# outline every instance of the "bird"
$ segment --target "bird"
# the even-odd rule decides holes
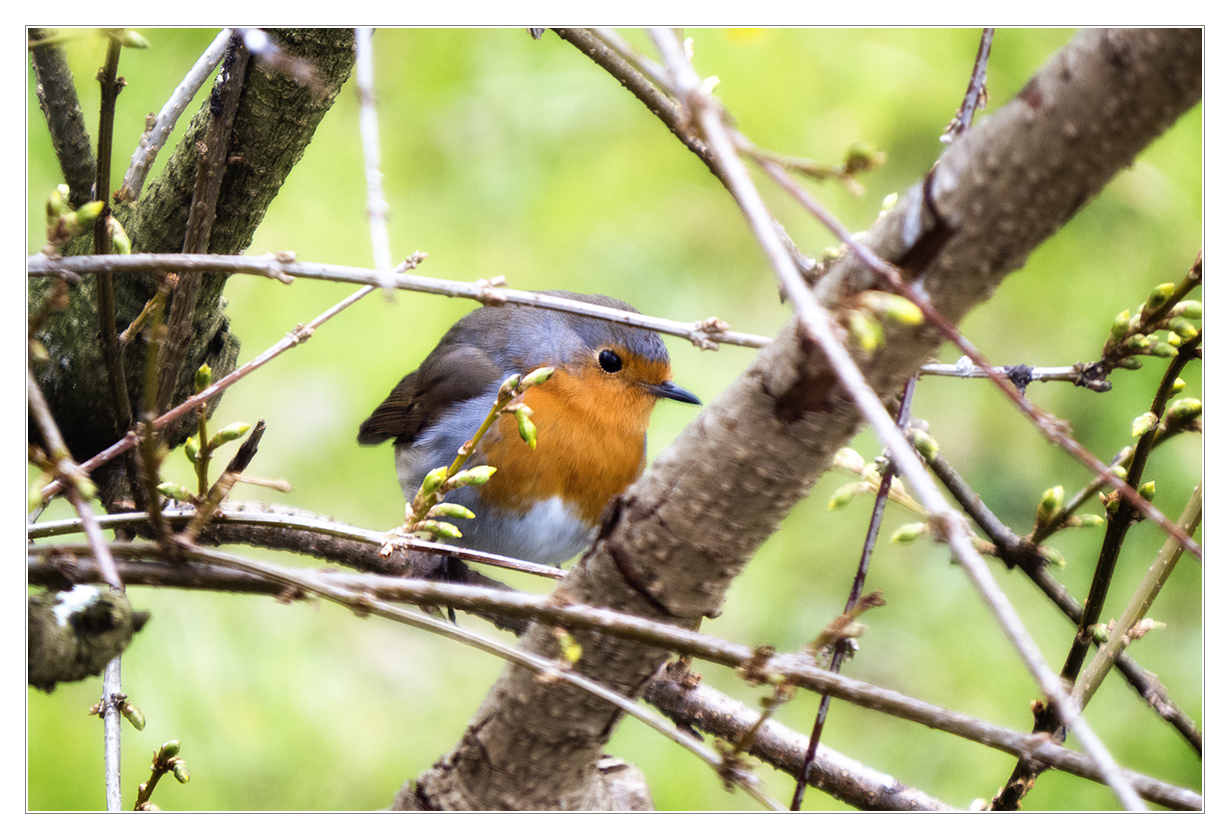
[[[532,409],[538,442],[532,450],[520,437],[515,417],[504,413],[479,443],[467,466],[486,464],[496,469],[487,484],[459,487],[446,498],[470,509],[476,518],[458,523],[463,535],[454,545],[557,567],[581,551],[594,539],[604,507],[642,472],[646,461],[646,433],[652,408],[661,398],[699,406],[699,398],[671,380],[670,356],[659,334],[616,322],[540,307],[506,305],[476,309],[455,322],[416,370],[404,376],[359,428],[358,443],[371,446],[393,439],[396,469],[405,498],[412,501],[428,471],[452,463],[461,445],[479,429],[506,377],[549,366],[555,369],[550,379],[525,391],[522,399]],[[636,313],[632,305],[609,296],[556,290],[539,293]]]

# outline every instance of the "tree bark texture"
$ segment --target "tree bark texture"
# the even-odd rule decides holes
[[[301,156],[354,64],[352,29],[275,30],[268,33],[285,53],[311,63],[322,85],[314,91],[254,58],[247,74],[232,135],[229,164],[222,181],[208,252],[231,255],[245,249],[282,183]],[[110,445],[128,430],[115,428],[113,402],[98,341],[98,314],[91,276],[74,291],[69,309],[52,318],[36,336],[48,350],[50,361],[33,369],[74,457],[81,461]],[[136,203],[112,208],[130,237],[134,252],[181,252],[200,159],[199,145],[209,128],[212,96],[193,118],[162,172]],[[192,394],[193,374],[202,363],[210,363],[216,378],[232,370],[240,348],[221,306],[225,275],[202,276],[194,311],[193,335],[174,396],[176,402]],[[122,331],[140,312],[152,295],[156,283],[148,273],[115,276],[117,329]],[[139,336],[126,352],[126,374],[132,404],[139,405],[145,340]],[[29,312],[37,311],[53,278],[32,278],[28,286]],[[82,252],[90,247],[88,235],[70,243],[69,252]],[[187,428],[168,439],[173,446],[189,433]]]
[[[1012,101],[961,137],[862,242],[896,266],[954,323],[994,293],[1000,282],[1202,96],[1202,32],[1196,29],[1085,30],[1046,64]],[[814,341],[792,320],[734,383],[711,403],[644,475],[609,507],[596,542],[560,586],[559,597],[691,626],[720,608],[730,583],[861,426],[861,420]],[[395,809],[598,809],[623,805],[605,794],[602,751],[621,715],[601,699],[509,664],[453,750],[396,795]],[[667,656],[660,650],[591,632],[574,635],[584,651],[575,671],[636,696]],[[887,401],[942,342],[936,327],[886,327],[886,343],[871,356],[853,351],[869,383]],[[853,256],[845,256],[819,282],[815,294],[838,317],[853,295],[877,284],[877,277]],[[537,625],[522,643],[541,656],[558,657],[558,643],[551,629]]]

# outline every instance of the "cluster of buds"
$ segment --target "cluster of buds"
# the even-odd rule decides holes
[[[1125,310],[1118,314],[1112,324],[1109,337],[1103,348],[1103,358],[1117,366],[1137,370],[1143,365],[1139,356],[1170,358],[1177,355],[1179,347],[1200,334],[1200,328],[1192,322],[1202,318],[1202,305],[1200,301],[1180,300],[1174,283],[1163,283],[1154,288],[1147,299],[1133,312]]]
[[[55,250],[67,243],[73,238],[91,228],[105,206],[104,201],[93,201],[74,209],[69,202],[69,187],[65,184],[60,184],[49,196],[46,203],[46,212],[47,228],[46,236],[49,248]]]
[[[61,184],[49,194],[46,204],[46,251],[54,252],[77,236],[91,229],[105,207],[104,201],[92,201],[74,209],[69,202],[69,187],[65,184]],[[114,216],[108,215],[106,221],[107,234],[110,239],[112,254],[131,254],[131,242],[123,227]]]
[[[160,809],[149,800],[159,779],[166,774],[171,774],[179,784],[187,784],[191,778],[186,762],[179,757],[180,745],[179,741],[173,740],[167,742],[154,753],[150,779],[138,785],[138,796],[134,810],[152,812]]]

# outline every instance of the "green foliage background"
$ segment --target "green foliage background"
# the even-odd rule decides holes
[[[720,184],[628,92],[551,32],[536,42],[523,30],[379,30],[376,63],[384,178],[395,260],[416,249],[430,253],[419,273],[460,280],[502,275],[517,289],[564,288],[617,295],[649,313],[689,321],[717,314],[738,330],[771,335],[789,318],[761,254]],[[386,807],[396,789],[451,747],[502,665],[476,652],[328,605],[280,605],[263,598],[135,589],[130,598],[155,616],[124,658],[124,686],[149,721],[144,732],[125,731],[123,784],[130,803],[158,744],[179,738],[193,782],[160,784],[155,801],[166,809],[358,809]],[[872,224],[884,196],[914,184],[943,150],[938,138],[966,90],[979,30],[745,30],[695,29],[695,60],[748,137],[766,148],[833,164],[853,141],[869,141],[888,153],[887,165],[863,178],[866,198],[826,183],[812,190],[853,231]],[[213,422],[266,420],[269,427],[251,473],[292,482],[289,498],[241,487],[236,496],[288,503],[374,529],[396,526],[403,510],[388,448],[358,448],[357,424],[472,303],[404,293],[391,303],[374,294],[320,330],[310,341],[228,391]],[[1197,106],[964,323],[965,333],[995,362],[1058,365],[1096,359],[1115,313],[1136,306],[1156,283],[1181,279],[1202,245],[1202,109]],[[845,673],[1026,731],[1036,690],[963,575],[937,545],[890,546],[882,539],[868,584],[886,595]],[[797,649],[843,608],[871,498],[831,514],[826,499],[851,477],[829,474],[762,549],[707,630],[747,643]],[[926,379],[914,407],[972,486],[1017,532],[1027,532],[1041,491],[1058,483],[1075,492],[1090,476],[1040,437],[986,382]],[[250,253],[293,249],[303,260],[371,266],[353,78],[265,218]],[[828,745],[959,807],[993,795],[1012,769],[1011,757],[837,702],[825,731]],[[99,680],[28,695],[28,808],[69,810],[103,807],[100,724],[83,713],[98,698]],[[1152,612],[1169,626],[1131,649],[1198,722],[1202,716],[1202,569],[1185,559]],[[1189,747],[1112,677],[1088,710],[1095,727],[1125,765],[1200,790],[1203,770]],[[124,52],[113,179],[118,182],[147,112],[156,110],[217,30],[154,29],[149,50]],[[1029,397],[1071,422],[1077,437],[1103,461],[1128,442],[1130,420],[1146,410],[1164,361],[1146,361],[1143,371],[1115,373],[1113,390],[1104,396],[1062,384],[1034,384]],[[245,361],[349,293],[351,287],[235,277],[225,295]],[[635,723],[626,723],[610,748],[647,772],[659,809],[750,808],[690,756]],[[1072,31],[998,30],[989,67],[989,108],[1001,107]],[[750,362],[751,351],[730,347],[706,354],[669,337],[677,380],[708,402]],[[1201,440],[1192,436],[1168,444],[1149,463],[1160,509],[1176,518],[1202,471]],[[42,201],[60,179],[29,75],[29,249],[42,246]],[[1018,574],[997,573],[1054,668],[1061,664],[1072,635],[1064,619]],[[1100,785],[1048,772],[1025,802],[1030,809],[1113,809],[1116,800]],[[1116,615],[1163,540],[1157,528],[1141,525],[1130,534],[1106,616]],[[1057,575],[1079,600],[1088,584],[1102,531],[1082,529],[1055,538],[1068,563]],[[92,132],[96,130],[101,39],[87,37],[68,48]],[[834,243],[831,236],[767,186],[771,206],[799,246],[813,254]],[[650,434],[651,459],[695,415],[692,408],[671,403],[658,408]],[[706,681],[755,705],[760,695],[727,673],[701,665]],[[807,732],[816,699],[801,694],[779,718]],[[788,801],[790,781],[763,768],[771,792]],[[1201,368],[1187,369],[1188,395],[1201,396]],[[807,808],[844,808],[814,790]],[[869,460],[880,450],[865,434],[854,445]],[[893,509],[884,534],[910,519]],[[189,480],[186,460],[172,458],[181,481]],[[58,505],[44,520],[70,516]]]

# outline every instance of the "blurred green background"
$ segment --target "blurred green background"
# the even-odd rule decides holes
[[[417,249],[431,254],[419,273],[461,281],[503,275],[515,289],[563,288],[616,295],[648,313],[686,321],[717,315],[741,331],[771,335],[789,318],[769,269],[730,198],[711,175],[619,84],[551,32],[534,42],[524,30],[392,29],[376,33],[376,89],[394,261]],[[473,650],[332,606],[280,605],[265,598],[134,589],[130,599],[155,615],[123,660],[124,687],[148,720],[140,734],[125,726],[123,780],[128,807],[158,745],[179,738],[193,778],[188,786],[161,783],[154,801],[166,809],[359,809],[387,807],[396,789],[452,746],[502,665]],[[966,91],[980,30],[758,30],[692,29],[698,72],[720,78],[716,90],[744,133],[765,148],[836,165],[851,142],[868,141],[888,153],[887,165],[863,178],[865,198],[831,182],[811,189],[852,231],[871,225],[886,194],[908,189],[944,150],[938,139]],[[291,481],[289,497],[240,486],[235,497],[286,503],[380,530],[399,524],[403,506],[388,447],[358,448],[357,425],[472,303],[403,293],[392,303],[374,294],[320,329],[311,340],[229,390],[213,422],[265,419],[269,426],[250,474]],[[1202,244],[1202,111],[1197,106],[963,323],[965,334],[996,363],[1060,365],[1096,359],[1115,313],[1138,305],[1154,285],[1183,277]],[[1028,731],[1035,688],[964,576],[937,545],[890,546],[883,538],[868,581],[889,603],[868,616],[861,651],[843,672],[1003,725]],[[843,608],[872,500],[864,496],[837,514],[826,510],[828,496],[851,477],[826,475],[734,583],[722,616],[705,629],[745,643],[797,649]],[[926,379],[914,408],[977,492],[1017,532],[1028,532],[1041,491],[1058,483],[1075,493],[1090,476],[1035,432],[986,382]],[[302,260],[371,266],[353,78],[267,214],[249,253],[294,250]],[[1012,768],[1013,758],[910,724],[835,702],[825,732],[828,745],[960,808],[994,795]],[[28,696],[28,808],[68,810],[102,808],[101,725],[84,711],[98,699],[98,679]],[[1202,719],[1201,568],[1185,559],[1151,612],[1169,626],[1131,648],[1188,714]],[[1200,791],[1203,769],[1190,748],[1112,676],[1089,708],[1089,719],[1124,765]],[[217,30],[152,29],[150,49],[123,54],[113,179],[118,182],[148,112],[156,111]],[[1130,420],[1146,410],[1165,362],[1153,360],[1135,374],[1119,371],[1107,395],[1058,384],[1032,385],[1030,398],[1071,422],[1077,438],[1104,461],[1128,443]],[[226,294],[245,362],[349,293],[353,288],[299,279],[293,286],[241,275],[230,280]],[[748,797],[727,791],[701,763],[634,721],[621,726],[609,748],[646,772],[659,809],[753,809]],[[1002,29],[996,35],[988,73],[990,110],[1006,102],[1073,31]],[[677,381],[709,402],[750,362],[752,351],[733,347],[705,353],[669,337]],[[1201,440],[1193,435],[1170,443],[1149,462],[1161,510],[1176,518],[1202,471]],[[995,571],[1054,668],[1061,665],[1072,636],[1066,622],[1020,574]],[[29,249],[42,247],[42,203],[60,177],[29,75]],[[1118,806],[1104,786],[1048,772],[1026,800],[1028,809],[1098,809]],[[1130,532],[1106,613],[1115,616],[1163,541],[1155,526]],[[1058,577],[1079,600],[1088,586],[1102,531],[1081,529],[1053,540],[1068,560]],[[96,132],[101,39],[90,37],[68,46],[90,129]],[[766,186],[771,206],[801,249],[814,254],[835,243],[828,233]],[[669,402],[656,411],[649,442],[651,460],[696,414],[691,407]],[[706,682],[755,704],[763,693],[702,662]],[[800,694],[778,718],[808,732],[816,698]],[[788,802],[792,782],[762,767],[770,792]],[[811,790],[806,808],[844,809],[825,794]],[[1184,371],[1191,396],[1201,396],[1201,367]],[[865,433],[853,445],[870,460],[880,447]],[[171,476],[188,483],[187,461],[173,456]],[[884,534],[910,520],[890,509]],[[43,520],[70,517],[59,504]]]

